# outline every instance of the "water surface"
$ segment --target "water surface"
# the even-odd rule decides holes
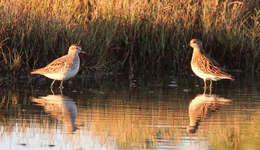
[[[36,85],[29,88],[20,86],[2,89],[0,93],[1,98],[0,105],[0,147],[4,149],[76,149],[80,150],[91,149],[127,149],[205,149],[248,149],[255,150],[260,148],[260,99],[258,77],[244,76],[238,78],[233,82],[227,80],[219,81],[214,87],[212,94],[202,94],[203,82],[197,78],[185,79],[170,78],[162,80],[137,81],[140,85],[135,88],[129,88],[127,85],[128,81],[105,81],[98,83],[91,83],[90,87],[82,83],[65,84],[65,88],[62,93],[56,89],[53,94],[47,86],[43,88]]]

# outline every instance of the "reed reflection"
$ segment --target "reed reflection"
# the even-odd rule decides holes
[[[232,103],[232,100],[220,97],[216,96],[218,95],[199,94],[190,102],[189,107],[189,126],[187,126],[186,131],[189,133],[196,133],[197,130],[200,122],[207,118],[211,113],[226,105],[228,105]]]
[[[48,95],[48,96],[36,98],[34,98],[33,96],[32,101],[37,103],[37,105],[42,106],[43,106],[45,111],[50,114],[57,119],[62,121],[66,132],[72,132],[76,131],[77,127],[76,128],[75,122],[77,115],[77,107],[74,101],[69,97],[61,95]]]

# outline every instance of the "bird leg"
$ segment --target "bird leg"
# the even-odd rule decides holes
[[[51,87],[51,91],[54,96],[55,94],[52,88]]]
[[[60,90],[60,94],[63,95],[63,91],[61,87]]]
[[[212,95],[212,89],[210,87],[209,94],[210,95]]]
[[[63,80],[61,80],[61,82],[59,88],[62,89],[63,89]]]
[[[210,95],[212,91],[212,80],[210,80]]]
[[[53,84],[54,84],[56,80],[52,80],[54,81],[52,82],[50,88],[52,89],[53,88]]]
[[[207,83],[205,78],[204,83],[204,94],[205,94],[207,87]]]
[[[204,87],[203,95],[207,94],[206,93],[206,89]]]

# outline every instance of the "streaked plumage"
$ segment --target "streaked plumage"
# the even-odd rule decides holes
[[[191,67],[193,72],[199,77],[204,80],[204,90],[205,90],[207,86],[206,83],[207,80],[210,80],[210,89],[212,85],[212,80],[215,81],[223,79],[229,79],[234,80],[234,78],[229,74],[224,71],[220,68],[215,60],[204,54],[205,53],[203,49],[202,43],[200,40],[196,39],[192,39],[190,42],[190,45],[193,49],[193,53],[191,63]]]
[[[51,85],[51,89],[52,88],[55,81],[57,80],[61,80],[60,88],[62,88],[63,81],[66,80],[67,80],[73,77],[78,73],[80,64],[80,59],[78,55],[78,53],[82,53],[80,45],[72,44],[69,49],[68,54],[61,57],[53,61],[45,67],[32,71],[31,74],[40,74],[45,76],[49,78],[54,80]]]

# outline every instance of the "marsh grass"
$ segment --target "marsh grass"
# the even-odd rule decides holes
[[[0,3],[0,41],[8,39],[0,48],[2,53],[0,57],[2,72],[27,72],[35,68],[43,66],[52,60],[66,53],[69,46],[73,43],[81,44],[83,48],[88,50],[88,55],[82,58],[83,66],[106,70],[116,69],[126,71],[136,75],[146,72],[154,74],[158,74],[171,71],[176,72],[186,72],[190,70],[189,66],[192,51],[188,44],[191,39],[195,37],[202,39],[207,52],[214,58],[227,68],[231,68],[254,71],[260,69],[259,63],[260,37],[260,27],[259,23],[260,17],[260,13],[258,0],[243,1],[225,0],[221,1],[203,0],[198,1],[190,0],[179,0],[175,1],[167,0],[160,1],[154,0],[81,0],[72,1],[68,0],[63,1],[39,0],[2,0]]]

